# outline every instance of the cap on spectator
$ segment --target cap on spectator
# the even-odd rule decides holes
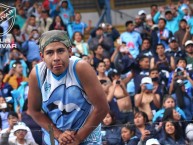
[[[169,8],[168,7],[165,11],[165,15],[169,14],[167,13],[172,13],[171,9]]]
[[[188,124],[185,130],[186,136],[188,139],[188,140],[193,141],[193,124],[191,123],[189,124]]]
[[[153,84],[152,79],[149,77],[144,77],[143,79],[142,77],[141,84],[141,85],[144,84]]]
[[[159,141],[157,139],[153,138],[150,139],[149,138],[146,142],[146,145],[160,145]]]
[[[144,10],[140,10],[139,12],[138,10],[138,15],[146,14],[146,11]]]
[[[149,15],[146,15],[146,20],[152,20],[152,18],[151,14],[147,14]]]
[[[177,42],[178,41],[174,38],[176,37],[171,37],[170,39],[169,37],[168,43],[175,42],[173,41]]]
[[[26,123],[20,123],[20,122],[16,125],[14,125],[13,130],[14,133],[19,130],[24,130],[28,131],[28,129],[26,125],[24,124]]]
[[[186,4],[182,4],[181,8],[180,8],[182,11],[189,8],[188,7]]]
[[[191,40],[187,40],[185,43],[185,47],[187,47],[189,45],[193,45],[193,41]]]
[[[71,40],[70,39],[66,31],[56,30],[52,30],[50,31],[44,32],[41,36],[41,38],[39,40],[40,49],[42,52],[44,48],[49,44],[53,42],[60,42],[64,44],[67,48],[71,48],[72,46]]]

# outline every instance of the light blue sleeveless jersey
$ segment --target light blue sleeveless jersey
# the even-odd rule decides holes
[[[82,87],[75,68],[77,63],[80,59],[74,56],[70,58],[69,65],[67,69],[64,73],[59,76],[55,76],[50,70],[46,68],[46,63],[42,62],[36,65],[36,73],[38,81],[38,84],[41,90],[42,96],[42,109],[45,113],[52,121],[56,126],[58,128],[63,131],[68,130],[72,130],[76,131],[80,129],[84,124],[86,120],[93,108],[91,104],[88,100],[86,95]],[[101,130],[99,125],[85,140],[81,145],[94,145],[101,144],[101,136],[100,132]],[[43,139],[46,145],[51,145],[49,136],[48,132],[43,129]],[[55,141],[55,145],[59,145],[57,141]]]

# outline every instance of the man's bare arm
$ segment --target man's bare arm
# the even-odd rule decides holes
[[[37,124],[41,125],[40,126],[48,131],[49,129],[49,127],[48,126],[52,124],[54,132],[54,137],[56,138],[60,137],[59,136],[62,132],[54,126],[52,122],[41,110],[42,102],[42,98],[40,88],[38,86],[38,82],[36,76],[35,67],[31,72],[29,78],[29,85],[28,102],[28,112],[29,114]]]
[[[78,76],[80,80],[81,84],[87,95],[89,100],[93,106],[93,110],[86,121],[83,127],[81,128],[80,129],[75,136],[77,139],[82,141],[83,140],[98,126],[106,115],[109,110],[109,108],[105,94],[101,85],[100,84],[99,80],[98,80],[95,72],[91,66],[87,63],[83,61],[79,61],[77,64],[76,69]]]

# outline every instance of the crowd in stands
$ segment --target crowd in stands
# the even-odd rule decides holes
[[[14,25],[9,33],[0,37],[1,43],[8,38],[11,44],[16,44],[17,48],[0,48],[0,144],[4,145],[8,143],[11,145],[22,144],[26,143],[31,145],[42,144],[41,129],[27,113],[28,93],[28,77],[30,72],[41,60],[39,49],[38,41],[41,34],[49,30],[62,30],[67,31],[72,41],[71,55],[86,61],[92,66],[106,94],[106,98],[110,107],[110,111],[103,120],[101,133],[103,145],[184,145],[193,144],[193,56],[193,8],[189,0],[180,0],[177,4],[171,3],[165,6],[151,5],[149,14],[143,10],[139,10],[133,20],[129,20],[125,22],[125,32],[121,33],[111,24],[104,21],[94,28],[91,20],[83,23],[81,13],[74,9],[70,0],[48,0],[33,3],[29,0],[15,0],[13,6],[16,7],[16,16]],[[6,32],[9,26],[8,22],[0,23],[0,33]],[[89,39],[85,39],[85,35],[89,35]],[[19,136],[23,133],[23,138]]]

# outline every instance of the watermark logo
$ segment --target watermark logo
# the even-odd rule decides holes
[[[16,8],[14,7],[8,6],[4,4],[0,3],[0,24],[1,28],[3,26],[5,28],[3,33],[1,32],[0,31],[0,36],[2,36],[8,34],[11,30],[15,22],[16,12]]]

